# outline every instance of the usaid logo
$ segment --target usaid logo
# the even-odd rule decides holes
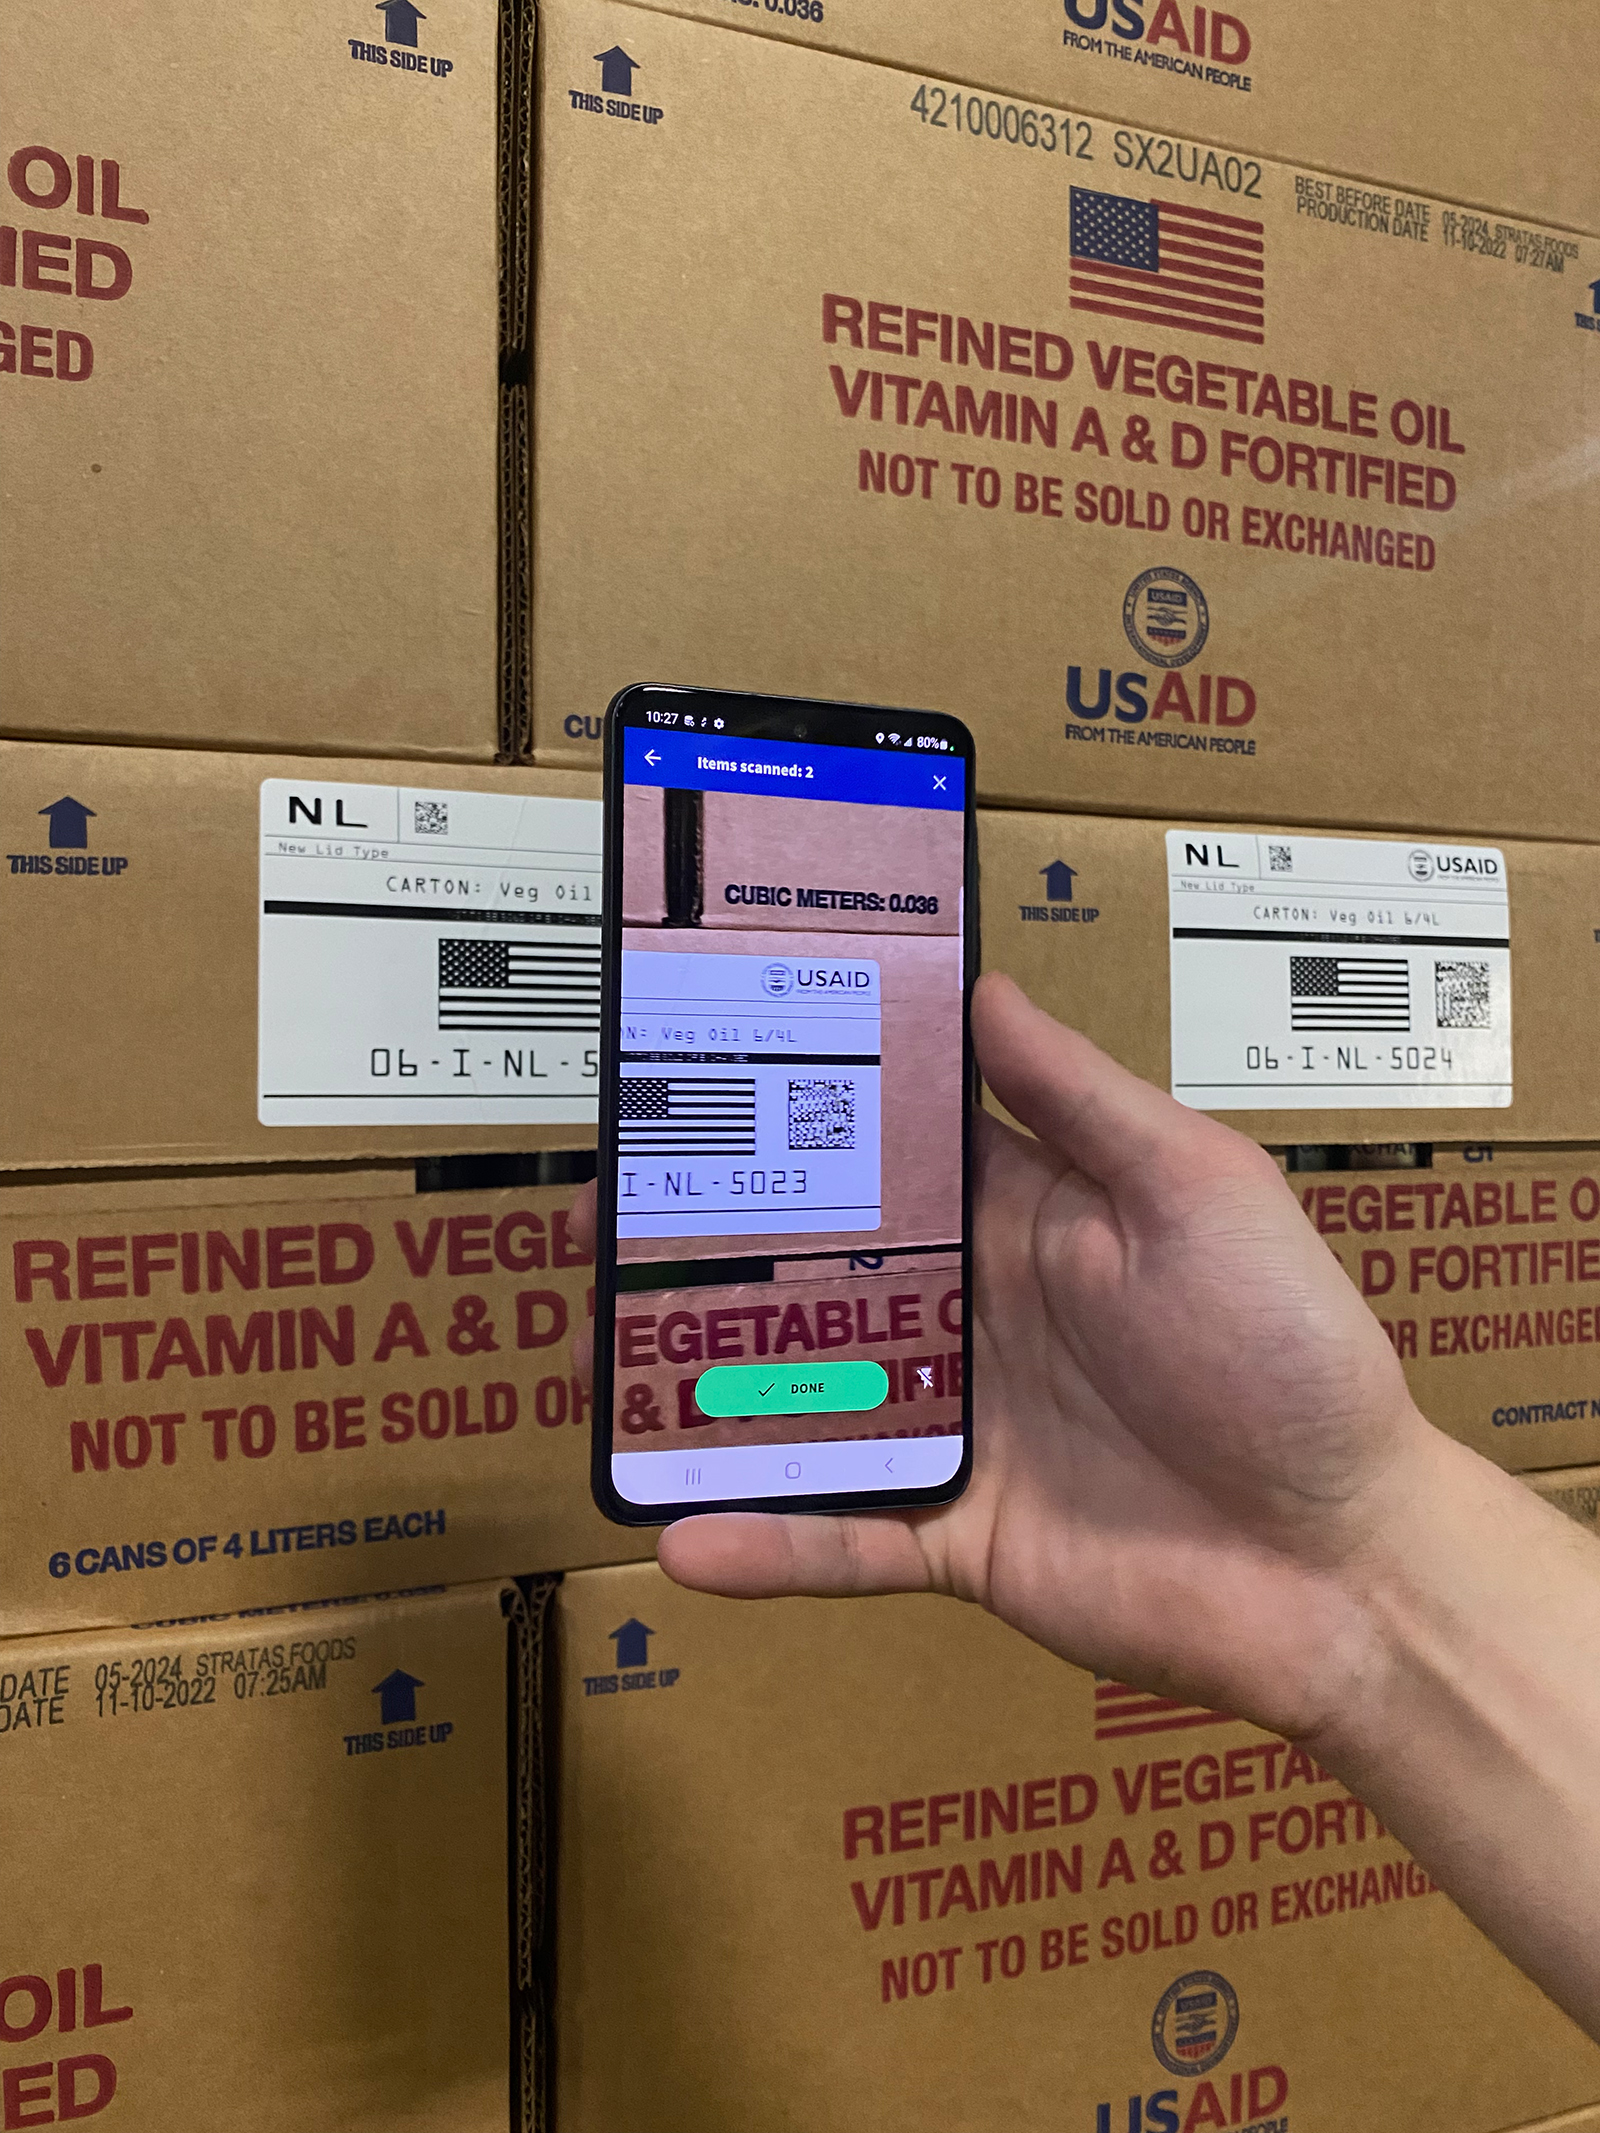
[[[1126,726],[1167,720],[1181,727],[1239,728],[1250,723],[1256,715],[1257,699],[1253,686],[1242,677],[1204,672],[1187,676],[1174,668],[1154,675],[1138,669],[1115,673],[1111,668],[1088,669],[1075,665],[1067,668],[1066,704],[1074,720],[1090,724],[1110,719]],[[1086,672],[1095,675],[1092,682],[1085,681]]]
[[[1191,7],[1187,16],[1176,0],[1160,0],[1148,17],[1145,0],[1064,0],[1065,15],[1072,28],[1065,33],[1065,42],[1078,43],[1072,31],[1105,32],[1122,43],[1144,45],[1224,67],[1237,67],[1249,60],[1253,48],[1250,30],[1239,16],[1200,6]]]
[[[1417,847],[1409,853],[1407,861],[1408,872],[1414,881],[1424,884],[1437,878],[1494,881],[1502,878],[1503,868],[1499,855],[1495,853],[1445,850],[1436,852]]]
[[[1160,1997],[1151,2020],[1150,2040],[1155,2057],[1167,2074],[1197,2084],[1192,2088],[1162,2087],[1148,2094],[1137,2092],[1126,2097],[1126,2117],[1108,2101],[1095,2106],[1095,2133],[1198,2133],[1203,2127],[1236,2128],[1242,2133],[1287,2133],[1290,2081],[1281,2066],[1261,2065],[1224,2074],[1217,2071],[1237,2040],[1240,2020],[1239,2000],[1229,1981],[1217,1972],[1199,1969],[1177,1978]]]
[[[1218,1972],[1200,1971],[1187,1974],[1169,1986],[1159,2001],[1152,2020],[1152,2046],[1158,2060],[1168,2072],[1185,2075],[1207,2074],[1224,2060],[1239,2030],[1239,2004],[1232,1986]]]

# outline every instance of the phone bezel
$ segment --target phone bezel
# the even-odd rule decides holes
[[[972,1366],[972,1150],[977,1082],[971,1035],[971,1001],[978,963],[978,881],[973,738],[963,723],[947,715],[854,704],[655,684],[635,684],[619,692],[607,709],[604,733],[604,825],[602,975],[591,1482],[595,1503],[610,1521],[625,1526],[665,1526],[683,1517],[733,1511],[823,1514],[934,1508],[957,1499],[969,1483],[973,1457]],[[740,719],[739,737],[802,741],[806,744],[861,746],[868,721],[875,733],[889,719],[914,723],[914,730],[948,738],[965,765],[962,1032],[964,1102],[962,1117],[962,1456],[951,1478],[934,1486],[639,1505],[620,1495],[611,1476],[615,1315],[616,1149],[620,1074],[619,1007],[622,932],[622,732],[649,707],[698,715],[702,704],[709,715]]]

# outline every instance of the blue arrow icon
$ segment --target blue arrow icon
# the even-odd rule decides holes
[[[375,10],[386,14],[385,35],[387,42],[414,48],[418,43],[417,24],[427,18],[412,0],[376,0]]]
[[[632,76],[639,64],[619,45],[593,57],[602,65],[602,94],[631,97]]]
[[[616,1663],[619,1670],[631,1670],[648,1666],[648,1641],[656,1633],[634,1617],[630,1619],[609,1635],[617,1646]]]
[[[1073,901],[1073,885],[1077,871],[1059,859],[1039,871],[1045,877],[1047,901]]]
[[[371,1691],[380,1696],[380,1722],[385,1725],[410,1723],[416,1716],[416,1690],[426,1684],[398,1667]]]
[[[74,798],[64,797],[37,812],[50,820],[49,847],[56,849],[84,849],[87,844],[87,824],[96,812]]]

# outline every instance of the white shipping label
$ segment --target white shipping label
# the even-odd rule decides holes
[[[260,789],[258,1116],[264,1125],[583,1125],[597,1120],[602,810],[597,801],[518,794],[268,779]]]
[[[872,1230],[880,1226],[881,986],[877,961],[628,950],[622,958],[618,1181],[618,1234],[634,1238]]]
[[[1508,878],[1503,853],[1489,847],[1178,829],[1167,833],[1170,927],[1172,1093],[1187,1105],[1210,1110],[1508,1106],[1513,1099]]]

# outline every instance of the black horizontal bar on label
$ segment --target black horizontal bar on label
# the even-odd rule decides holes
[[[1215,1089],[1235,1089],[1260,1093],[1269,1093],[1288,1086],[1298,1091],[1330,1090],[1336,1093],[1347,1091],[1355,1085],[1345,1080],[1297,1079],[1290,1081],[1225,1081],[1175,1084],[1173,1093],[1190,1092],[1198,1093]],[[1408,1089],[1431,1090],[1447,1088],[1452,1092],[1481,1090],[1495,1091],[1509,1086],[1506,1082],[1478,1081],[1396,1079],[1361,1086],[1376,1086],[1383,1093]],[[1265,1106],[1276,1111],[1278,1106]],[[1250,1109],[1242,1104],[1239,1109]]]
[[[764,1063],[798,1066],[838,1066],[877,1067],[881,1066],[881,1055],[797,1054],[770,1052],[688,1052],[624,1051],[619,1055],[622,1064],[641,1063],[690,1064],[699,1063],[759,1064]]]
[[[263,903],[263,914],[384,919],[524,926],[561,926],[599,929],[602,922],[598,914],[547,911],[534,913],[442,906],[415,907],[270,898]]]
[[[881,1211],[876,1205],[866,1206],[859,1203],[816,1203],[807,1201],[805,1211],[810,1214],[827,1213],[858,1214],[879,1216]],[[619,1208],[619,1219],[649,1220],[662,1219],[655,1211],[631,1210],[624,1206]],[[707,1214],[720,1213],[731,1216],[747,1212],[746,1208],[736,1209],[725,1207],[704,1209]],[[730,1232],[755,1236],[773,1236],[790,1234],[779,1230]],[[816,1255],[834,1257],[840,1254]],[[630,1241],[639,1241],[630,1237]]]
[[[1179,940],[1284,941],[1290,942],[1369,945],[1376,944],[1429,948],[1510,948],[1509,937],[1422,935],[1386,933],[1330,932],[1266,929],[1174,927],[1171,938]]]

